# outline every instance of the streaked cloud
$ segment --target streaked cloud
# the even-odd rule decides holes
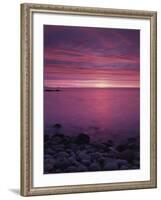
[[[44,25],[44,72],[45,86],[52,87],[116,87],[139,87],[140,81],[140,34],[139,30],[118,29],[100,28],[75,27],[67,26],[62,26]]]

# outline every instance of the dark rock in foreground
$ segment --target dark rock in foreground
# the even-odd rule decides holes
[[[53,173],[62,173],[98,171],[124,170],[136,169],[140,169],[140,156],[139,143],[139,139],[135,138],[127,138],[127,141],[123,143],[114,145],[114,142],[111,140],[102,143],[98,142],[94,142],[90,141],[90,137],[84,133],[79,134],[77,137],[72,136],[68,136],[58,133],[56,133],[50,137],[45,135],[44,138],[44,174]],[[60,129],[61,125],[55,123],[55,128]]]
[[[83,133],[82,133],[78,135],[76,139],[76,143],[79,144],[89,144],[90,140],[90,138],[87,134]]]

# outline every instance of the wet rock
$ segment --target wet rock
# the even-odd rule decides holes
[[[131,150],[127,149],[129,150],[126,150],[122,152],[121,151],[119,155],[118,153],[118,158],[121,159],[129,161],[127,162],[132,162],[134,160],[135,156],[135,152]]]
[[[139,167],[135,165],[133,165],[132,164],[131,169],[139,169]]]
[[[138,160],[133,160],[133,162],[132,163],[139,168],[140,166],[140,161]]]
[[[105,144],[107,147],[111,147],[114,146],[114,142],[112,140],[108,140]]]
[[[119,167],[124,166],[125,166],[129,163],[128,162],[127,160],[119,159],[118,158],[117,163]]]
[[[66,137],[64,135],[60,133],[61,134],[53,134],[50,139],[50,140],[54,141],[54,140],[58,139],[62,141],[64,141],[62,140]]]
[[[130,168],[128,166],[124,165],[123,164],[120,168],[120,170],[128,170]]]
[[[89,166],[91,163],[91,161],[87,159],[84,159],[80,162],[82,163],[86,166]]]
[[[52,155],[50,154],[44,154],[44,159],[52,159]]]
[[[95,162],[91,164],[88,169],[91,171],[100,171],[101,169],[100,165],[97,163]]]
[[[44,137],[44,141],[48,141],[50,138],[51,137],[47,134],[45,134]]]
[[[78,148],[77,144],[70,144],[69,149],[70,147],[72,151],[76,151]]]
[[[119,167],[116,161],[114,160],[110,162],[106,162],[106,164],[105,164],[103,169],[106,170],[118,170],[119,168]]]
[[[127,145],[125,144],[121,144],[117,146],[116,149],[117,151],[122,152],[126,150],[127,149]]]
[[[80,165],[80,161],[79,163],[76,159],[73,163],[73,165],[78,167]]]
[[[52,144],[51,142],[52,146],[55,145],[63,143],[63,141],[61,137],[55,136],[57,137],[52,137]]]
[[[49,173],[53,171],[54,163],[55,162],[51,159],[45,159],[44,162],[44,173]]]
[[[115,158],[116,157],[116,153],[112,152],[106,152],[102,155],[104,155],[104,157],[111,158]]]
[[[89,144],[90,140],[90,138],[87,134],[83,133],[82,133],[78,135],[76,139],[76,143],[80,145],[81,144]]]
[[[50,148],[46,148],[45,150],[45,154],[52,155],[53,155],[54,151]]]
[[[109,151],[109,148],[114,146],[114,142],[111,140],[109,140],[103,144],[107,145],[106,146],[106,151]]]
[[[136,151],[139,151],[139,145],[135,144],[129,144],[128,147],[128,149]]]
[[[117,152],[117,151],[114,147],[110,146],[112,147],[109,147],[110,152],[114,153],[115,155]]]
[[[137,139],[136,141],[136,138],[132,137],[130,138],[128,138],[127,142],[130,143],[136,143]]]
[[[106,161],[106,157],[102,156],[102,157],[97,160],[97,161],[99,164],[101,168],[105,165]]]
[[[83,151],[85,149],[86,149],[84,144],[80,144],[78,145],[77,146],[78,150]]]
[[[109,147],[109,152],[107,152],[107,157],[116,158],[118,153],[118,151],[113,147]]]
[[[133,165],[134,164],[129,163],[126,165],[128,169],[131,169]],[[122,166],[121,165],[121,167],[122,167]]]
[[[92,146],[97,150],[95,151],[99,151],[103,150],[103,152],[106,148],[106,145],[102,143],[95,143],[97,142],[93,143]]]
[[[71,144],[72,141],[71,138],[72,137],[66,136],[63,138],[63,143],[67,146]]]
[[[50,146],[52,142],[50,141],[52,140],[46,140],[48,141],[44,141],[44,146],[47,148]]]
[[[61,173],[63,171],[61,169],[57,169],[56,168],[55,173]]]
[[[98,160],[102,158],[103,156],[103,154],[99,152],[96,152],[91,154],[91,159],[94,160]]]
[[[64,157],[68,158],[69,156],[69,154],[63,151],[57,153],[57,157]]]
[[[68,159],[75,160],[76,160],[76,154],[74,153],[70,153],[70,156],[69,154]]]
[[[78,151],[77,154],[77,160],[80,160],[78,161],[82,160],[86,159],[84,160],[90,160],[90,156],[88,155],[86,151]]]
[[[88,146],[90,147],[86,150],[88,154],[89,153],[90,154],[95,152],[95,150],[92,146]]]
[[[135,159],[140,160],[140,152],[136,152],[135,155]]]
[[[82,164],[81,164],[77,167],[77,171],[81,172],[86,171],[88,171],[87,167]]]
[[[54,173],[77,172],[90,171],[111,170],[115,170],[138,169],[140,166],[140,156],[139,143],[139,139],[133,138],[128,138],[126,143],[121,143],[117,146],[111,139],[106,142],[96,142],[90,141],[90,137],[86,134],[82,133],[77,136],[67,136],[61,133],[56,133],[50,136],[44,136],[44,173]],[[56,125],[57,129],[61,129],[61,126]]]
[[[76,159],[76,158],[72,156],[71,155],[68,159],[72,165],[76,165],[79,164]]]
[[[62,158],[57,158],[55,162],[55,167],[59,169],[64,169],[68,168],[71,164],[69,160],[67,158],[61,157]]]
[[[75,166],[70,166],[64,171],[69,172],[77,172],[77,167]]]
[[[105,159],[105,163],[112,163],[118,161],[114,158],[106,157]]]
[[[76,154],[72,151],[71,151],[67,153],[71,154],[69,155],[72,157],[76,158]]]
[[[53,145],[52,148],[54,151],[59,152],[64,151],[65,150],[65,146],[62,144],[57,145],[59,144],[55,145]]]

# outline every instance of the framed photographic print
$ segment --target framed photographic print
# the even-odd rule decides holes
[[[34,4],[21,4],[21,11],[21,192],[22,196],[104,191],[149,188],[155,188],[157,179],[156,170],[156,134],[157,112],[156,95],[157,85],[156,54],[157,13],[153,11],[122,10],[116,9],[80,7]]]

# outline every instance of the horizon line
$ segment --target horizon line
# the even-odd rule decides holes
[[[113,88],[120,89],[127,89],[125,88],[130,89],[140,89],[140,87],[50,87],[46,86],[48,87],[44,86],[44,89],[115,89]]]

